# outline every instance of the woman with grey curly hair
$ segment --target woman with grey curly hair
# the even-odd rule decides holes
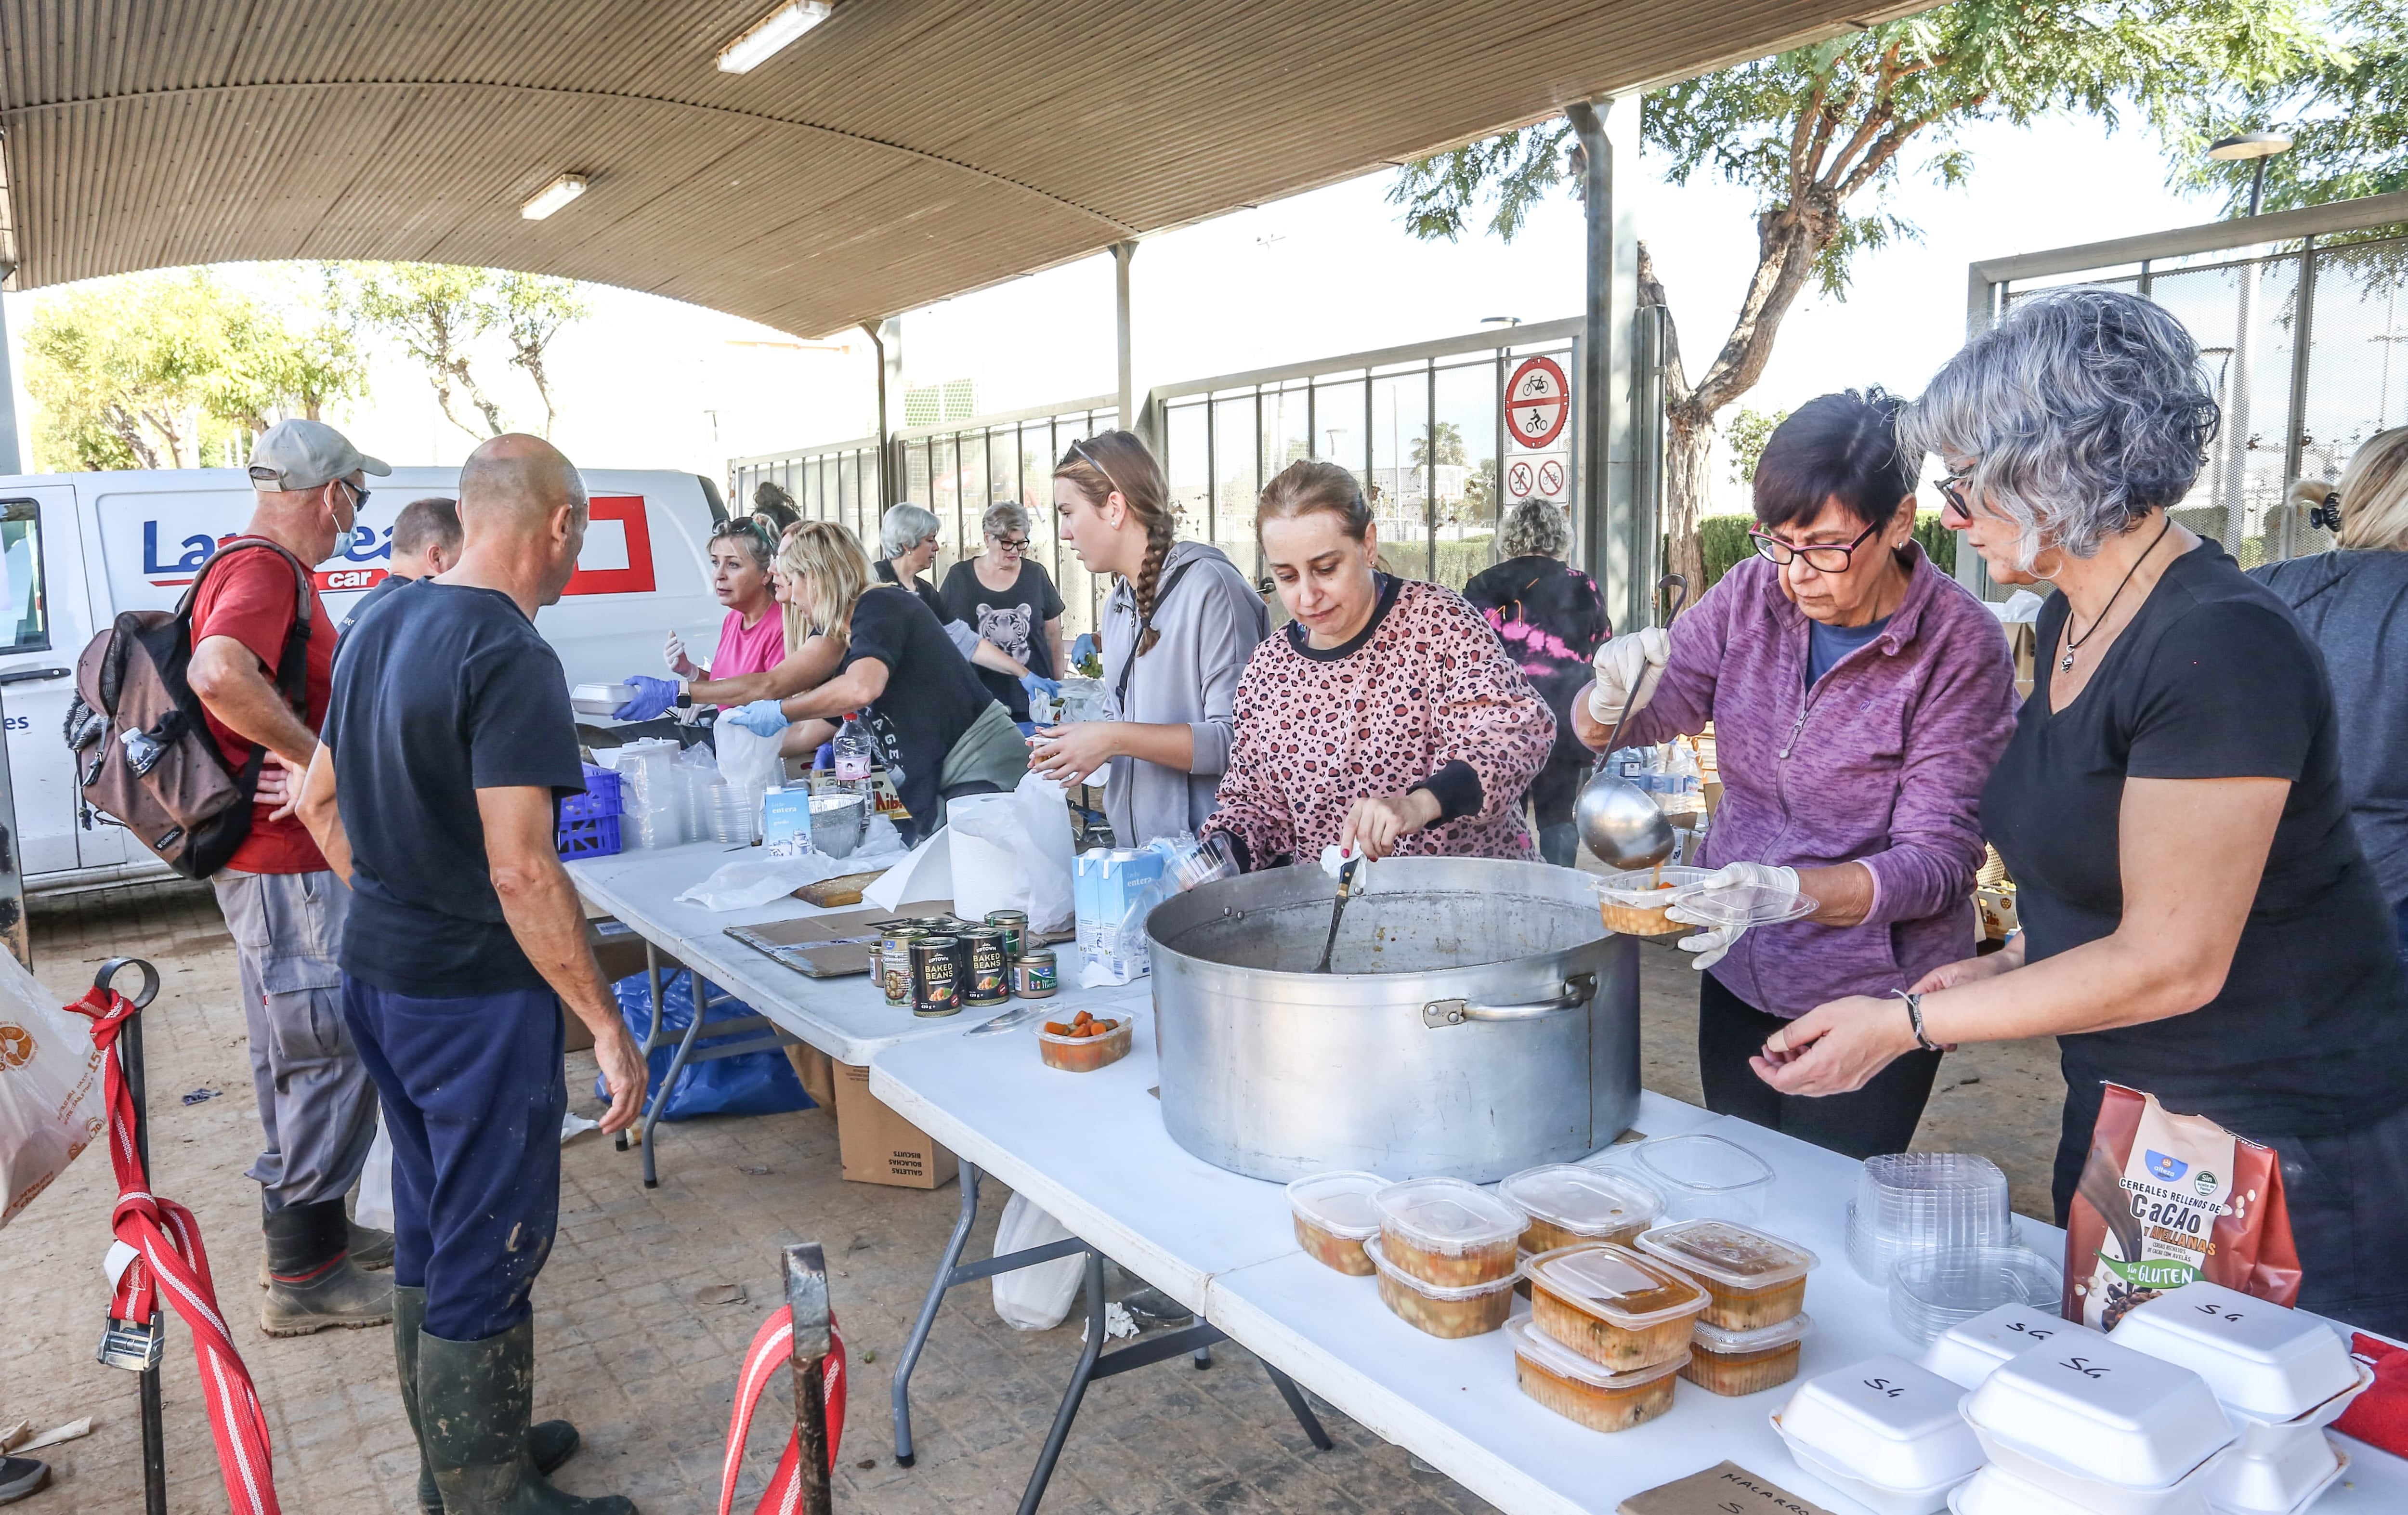
[[[1025,683],[1031,671],[950,610],[938,590],[920,575],[930,566],[937,555],[941,521],[931,509],[905,501],[889,507],[881,520],[878,557],[873,565],[877,580],[911,591],[930,610],[958,650],[981,671],[1002,674],[1017,683]]]
[[[1563,509],[1550,500],[1531,497],[1510,507],[1499,523],[1497,541],[1503,560],[1473,577],[1464,585],[1464,598],[1483,614],[1557,719],[1554,749],[1522,799],[1529,808],[1541,859],[1561,866],[1577,865],[1578,836],[1571,813],[1591,759],[1574,728],[1570,707],[1589,678],[1589,660],[1612,632],[1594,578],[1562,561],[1571,543],[1569,521]]]
[[[2316,648],[2282,601],[2171,513],[2190,491],[2219,417],[2190,335],[2164,308],[2127,293],[2076,288],[2022,303],[1953,358],[1901,422],[1909,450],[1942,460],[1948,522],[2005,582],[2053,585],[2037,624],[2038,679],[1982,798],[1981,819],[2016,880],[2022,929],[2001,951],[1934,969],[1899,998],[1848,997],[1821,1005],[1766,1042],[1758,1074],[1784,1093],[1820,1094],[1855,1089],[1901,1053],[1956,1043],[2057,1036],[2068,1090],[2053,1189],[2060,1222],[2083,1179],[2106,1081],[2125,1085],[2278,1151],[2303,1278],[2300,1305],[2393,1336],[2408,1332],[2408,1288],[2395,1264],[2408,1239],[2408,993],[2377,879],[2351,834],[2333,698]],[[2090,1323],[2125,1283],[2103,1261],[2071,1284]]]

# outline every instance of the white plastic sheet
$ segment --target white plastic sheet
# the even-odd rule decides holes
[[[949,803],[948,829],[1008,854],[1012,865],[1010,882],[996,892],[1007,897],[987,908],[1025,909],[1031,929],[1041,934],[1068,928],[1073,921],[1072,839],[1063,787],[1032,772],[1023,778],[1012,794],[970,796]],[[958,913],[981,919],[961,902],[967,883],[962,874],[963,853],[953,851],[953,893]]]

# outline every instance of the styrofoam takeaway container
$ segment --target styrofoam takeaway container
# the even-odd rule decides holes
[[[2051,1311],[2011,1302],[1954,1325],[1932,1341],[1920,1365],[1969,1390],[1975,1389],[2000,1364],[2043,1344],[2078,1337],[2104,1339],[2104,1335],[2078,1322],[2069,1322]]]
[[[1981,1448],[1958,1413],[1959,1387],[1900,1358],[1885,1354],[1801,1382],[1770,1422],[1801,1466],[1884,1515],[1929,1515],[1944,1508],[1949,1490],[1973,1474],[1983,1462]]]
[[[1964,1401],[1963,1413],[1991,1460],[2029,1481],[2115,1515],[2153,1515],[2181,1507],[2193,1485],[2204,1486],[2209,1463],[2235,1440],[2236,1431],[2206,1383],[2198,1374],[2108,1340],[2059,1340],[2012,1358],[1993,1370]]]
[[[2358,1365],[2339,1336],[2317,1319],[2202,1279],[2166,1293],[2131,1309],[2115,1329],[2114,1339],[2122,1345],[2187,1368],[2200,1375],[2228,1409],[2268,1424],[2293,1421],[2347,1390],[2356,1381]]]
[[[2081,1502],[2019,1477],[1998,1464],[1985,1465],[1973,1479],[1950,1492],[1948,1508],[1953,1515],[2101,1515],[2101,1511],[2120,1509],[2118,1505],[2096,1506]],[[2158,1507],[2158,1515],[2210,1515],[2211,1508],[2198,1483],[2186,1484],[2178,1497]]]
[[[2344,1475],[2351,1460],[2339,1442],[2317,1428],[2304,1436],[2254,1445],[2248,1436],[2214,1464],[2207,1487],[2210,1506],[2227,1515],[2287,1515],[2305,1510]]]

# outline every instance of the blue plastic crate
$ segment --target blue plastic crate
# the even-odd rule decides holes
[[[589,764],[583,765],[583,778],[588,793],[563,800],[560,806],[555,848],[562,858],[599,857],[621,852],[621,776],[615,771]]]

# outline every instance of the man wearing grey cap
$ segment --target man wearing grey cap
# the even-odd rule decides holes
[[[349,1225],[344,1198],[363,1170],[377,1127],[377,1099],[344,1022],[337,955],[349,896],[287,799],[313,756],[330,693],[337,628],[318,594],[312,572],[350,533],[368,495],[364,476],[391,472],[329,424],[299,419],[281,422],[257,438],[250,462],[257,506],[243,534],[221,546],[194,599],[189,679],[224,759],[237,774],[264,749],[249,834],[212,881],[236,945],[264,1150],[248,1174],[261,1184],[265,1252],[261,1327],[272,1336],[380,1324],[391,1320],[391,1285],[360,1270],[392,1265],[391,1236]]]

